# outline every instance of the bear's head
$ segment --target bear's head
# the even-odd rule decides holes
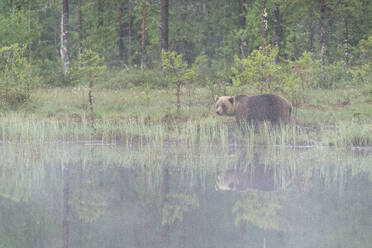
[[[218,115],[222,115],[233,116],[235,112],[234,109],[234,97],[230,96],[215,96],[215,100],[216,112]]]

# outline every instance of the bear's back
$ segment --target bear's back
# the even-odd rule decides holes
[[[289,123],[291,109],[291,105],[283,98],[279,96],[271,94],[265,94],[261,95],[251,96],[243,95],[239,95],[235,97],[235,116],[238,121],[270,121],[274,123],[281,122]]]

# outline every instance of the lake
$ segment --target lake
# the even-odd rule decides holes
[[[117,144],[60,142],[19,144],[13,143],[0,143],[0,247],[90,247],[238,247],[371,247],[372,241],[372,149],[340,149],[325,147],[252,146],[241,142],[228,142],[223,146],[212,144],[185,143],[174,141],[164,141],[157,144],[134,143],[130,144]]]

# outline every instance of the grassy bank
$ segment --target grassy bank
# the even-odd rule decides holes
[[[151,142],[161,143],[165,140],[174,141],[184,141],[191,144],[196,143],[214,144],[225,143],[245,139],[254,144],[301,145],[361,146],[372,146],[372,88],[365,87],[361,89],[311,90],[305,97],[305,102],[294,109],[293,124],[281,130],[273,130],[263,127],[260,133],[251,132],[248,136],[242,138],[233,118],[216,116],[211,92],[205,88],[183,89],[181,113],[176,113],[176,98],[172,89],[152,89],[136,88],[115,90],[102,88],[94,90],[94,108],[95,130],[91,128],[89,120],[88,88],[79,88],[63,88],[37,89],[33,91],[31,102],[17,110],[3,113],[0,119],[0,137],[2,141],[54,141],[58,140],[71,141],[77,141],[96,140],[106,142],[123,142],[128,144],[147,144]]]

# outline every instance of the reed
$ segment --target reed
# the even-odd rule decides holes
[[[164,142],[172,142],[180,144],[185,144],[196,151],[202,146],[218,147],[224,152],[229,146],[243,142],[249,145],[300,146],[326,146],[349,147],[372,146],[372,125],[368,122],[351,121],[347,122],[340,122],[334,125],[318,128],[310,128],[294,125],[290,125],[279,128],[275,128],[267,123],[257,129],[249,127],[243,133],[234,122],[222,122],[215,118],[209,118],[198,120],[189,120],[183,123],[173,120],[166,123],[157,122],[149,123],[145,116],[126,120],[114,120],[98,119],[95,123],[95,129],[93,133],[88,119],[84,118],[80,122],[55,119],[41,119],[33,115],[24,116],[19,114],[9,114],[0,118],[0,138],[2,142],[25,142],[29,143],[62,142],[82,142],[119,143],[124,144],[128,147],[135,147],[150,144],[157,146],[162,146]]]
[[[66,88],[36,89],[32,94],[33,102],[15,112],[10,112],[0,115],[0,141],[5,142],[32,142],[36,143],[55,142],[82,142],[119,143],[131,147],[139,147],[149,144],[162,147],[165,142],[182,143],[193,149],[195,155],[204,147],[218,147],[222,152],[226,152],[233,146],[239,146],[242,142],[251,146],[258,145],[291,146],[337,146],[341,147],[362,146],[372,146],[370,95],[368,90],[338,90],[334,92],[315,90],[309,91],[303,106],[296,108],[292,124],[278,128],[274,128],[268,123],[262,124],[258,130],[248,127],[243,134],[237,126],[233,118],[221,117],[214,114],[214,105],[207,88],[195,88],[193,96],[184,97],[188,102],[182,110],[177,114],[171,89],[153,89],[133,88],[120,90],[103,88],[96,91],[94,112],[95,122],[93,131],[89,122],[90,114],[89,105],[87,101],[88,88]]]

